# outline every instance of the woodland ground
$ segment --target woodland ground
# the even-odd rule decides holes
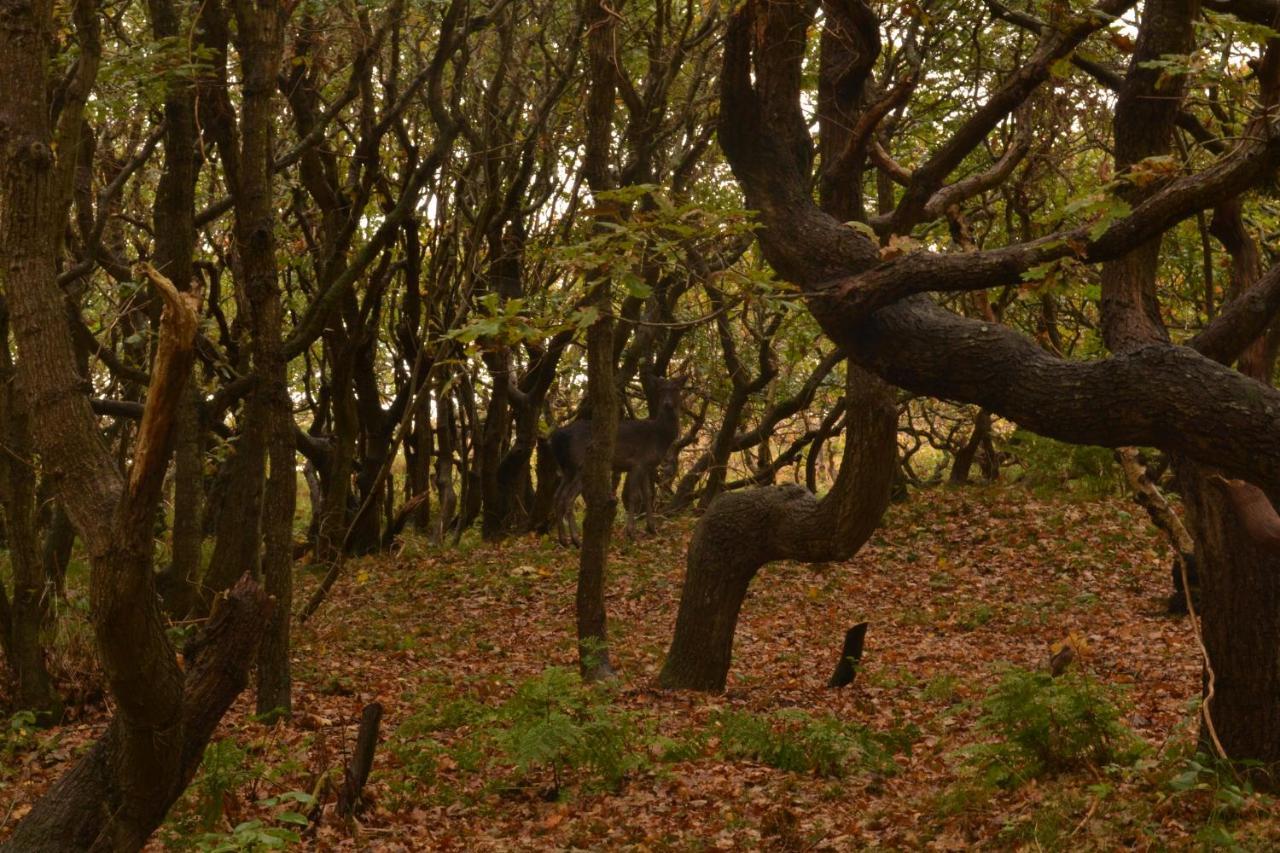
[[[611,652],[621,677],[609,695],[580,691],[572,682],[575,553],[535,538],[441,550],[411,538],[396,555],[353,561],[322,611],[295,632],[295,717],[288,725],[251,722],[247,698],[227,717],[199,775],[151,849],[263,849],[276,843],[321,850],[714,849],[1008,848],[1113,849],[1274,848],[1280,841],[1274,803],[1194,756],[1194,707],[1201,667],[1188,619],[1166,616],[1168,550],[1132,504],[1122,499],[1043,498],[1017,486],[924,490],[892,508],[882,528],[855,558],[843,564],[770,566],[757,578],[742,614],[728,692],[723,697],[662,693],[652,686],[671,634],[691,522],[669,522],[656,537],[615,547],[609,578]],[[966,748],[1002,735],[976,726],[985,698],[1010,666],[1045,670],[1051,644],[1072,632],[1088,643],[1079,670],[1125,698],[1123,720],[1149,747],[1139,758],[1038,778],[1008,790],[978,787],[967,769]],[[90,700],[67,725],[47,733],[7,724],[0,742],[0,836],[100,729],[105,710]],[[308,792],[347,759],[362,706],[375,699],[387,708],[366,810],[354,825],[335,818],[330,795],[305,829]],[[826,689],[845,628],[865,618],[871,622],[862,669],[851,689]],[[304,601],[317,579],[303,571],[297,596]]]

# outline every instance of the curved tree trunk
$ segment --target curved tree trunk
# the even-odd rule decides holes
[[[687,569],[674,637],[658,682],[665,688],[723,691],[728,673],[738,615],[752,578],[768,563],[783,559],[811,562],[843,560],[853,555],[873,532],[888,505],[897,458],[897,408],[892,389],[873,376],[850,364],[846,381],[847,437],[839,474],[830,492],[821,500],[799,485],[773,486],[723,494],[713,502],[697,526],[687,554]]]

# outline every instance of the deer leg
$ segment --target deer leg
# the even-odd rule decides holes
[[[643,483],[644,489],[643,499],[646,513],[646,531],[650,534],[657,534],[654,514],[655,494],[655,490],[652,476],[648,476]]]
[[[580,472],[572,478],[566,496],[564,516],[567,520],[572,544],[576,547],[580,547],[580,538],[574,505],[577,497],[582,492],[582,483]]]
[[[636,471],[632,470],[627,476],[622,493],[623,502],[626,513],[626,520],[625,535],[630,540],[636,539],[635,519],[636,515],[636,499],[643,494],[643,480],[638,485],[635,481]]]
[[[572,489],[573,478],[563,474],[560,482],[553,497],[553,514],[556,518],[557,532],[557,539],[560,545],[566,546],[570,543],[566,540],[566,514],[571,513],[573,496]]]

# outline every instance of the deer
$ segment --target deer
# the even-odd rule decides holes
[[[627,517],[626,532],[629,538],[635,535],[635,506],[638,501],[645,509],[647,533],[655,532],[653,513],[654,493],[652,483],[654,472],[675,440],[679,430],[679,411],[685,376],[672,379],[652,378],[646,384],[655,402],[649,418],[621,420],[618,425],[612,461],[613,473],[627,473],[628,477],[623,493]],[[562,477],[553,499],[553,513],[556,519],[558,540],[564,546],[566,523],[573,546],[581,545],[573,505],[582,488],[582,468],[586,458],[590,436],[590,420],[581,419],[552,431],[548,441]]]

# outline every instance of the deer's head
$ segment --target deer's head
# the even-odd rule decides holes
[[[688,377],[682,376],[671,378],[665,378],[642,374],[641,378],[648,397],[652,404],[655,415],[660,412],[669,411],[678,414],[681,406],[681,393]]]

